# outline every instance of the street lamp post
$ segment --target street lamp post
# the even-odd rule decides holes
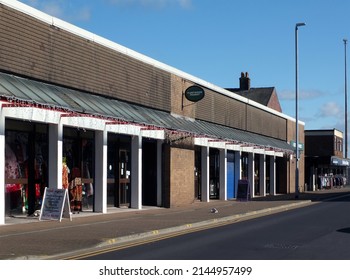
[[[298,199],[299,197],[299,138],[299,132],[298,121],[299,123],[298,116],[298,28],[302,26],[305,26],[305,23],[297,23],[295,26],[295,74],[295,79],[296,103],[296,129],[295,127],[296,133],[296,148],[295,146],[296,152],[296,159],[295,178],[295,198]]]
[[[347,129],[348,131],[347,118],[347,81],[347,58],[346,54],[347,46],[347,39],[343,39],[344,44],[345,62],[345,158],[349,157],[348,156],[348,134]]]

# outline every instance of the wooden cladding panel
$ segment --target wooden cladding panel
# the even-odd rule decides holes
[[[171,91],[172,83],[171,74],[155,67],[137,60],[99,44],[45,23],[29,16],[13,10],[0,4],[0,66],[1,70],[10,72],[65,86],[99,94],[171,112],[171,100],[176,96],[179,100],[173,104],[179,113],[184,113],[191,117],[227,126],[282,139],[286,139],[286,120],[274,115],[208,89],[205,89],[205,98],[197,103],[182,110],[181,105],[182,92],[177,93],[178,87],[174,87],[172,96]],[[179,88],[183,90],[182,83]],[[181,77],[178,82],[182,82]]]
[[[230,127],[236,128],[279,139],[286,140],[287,136],[287,120],[270,113],[242,102],[206,89],[206,95],[204,99],[198,102],[196,109],[196,118],[223,125]]]
[[[159,109],[170,111],[170,96],[171,74],[96,43],[42,22],[24,14],[12,10],[4,6],[0,6],[0,30],[1,34],[0,49],[0,69],[45,81],[82,90],[109,96],[131,102]]]
[[[251,106],[247,106],[247,130],[258,134],[265,135],[275,138],[282,139],[286,140],[287,134],[287,124],[285,119],[277,116],[270,113],[257,108]]]
[[[223,125],[240,129],[245,129],[245,122],[246,116],[245,109],[246,105],[241,102],[224,95],[219,94],[205,88],[205,98],[198,102],[196,110],[196,118]]]

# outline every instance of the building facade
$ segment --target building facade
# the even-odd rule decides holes
[[[346,185],[350,163],[349,159],[344,158],[343,153],[343,134],[341,131],[334,129],[322,130],[305,130],[305,167],[306,181],[309,190],[338,187]]]
[[[139,209],[144,205],[167,207],[214,199],[232,199],[236,197],[239,179],[248,179],[250,197],[294,192],[295,161],[293,148],[290,144],[295,138],[295,119],[263,105],[159,62],[13,0],[0,0],[0,28],[2,36],[0,48],[0,150],[0,169],[5,171],[0,175],[0,224],[5,224],[5,216],[21,214],[31,215],[40,205],[45,188],[68,188],[70,195],[72,211],[90,211],[106,213],[110,207],[129,207]],[[202,90],[201,100],[196,101],[187,96],[187,90],[193,86]],[[304,142],[304,124],[300,122],[300,142]],[[300,170],[304,169],[304,159],[302,154],[300,161]],[[304,175],[301,171],[300,182],[304,181]]]

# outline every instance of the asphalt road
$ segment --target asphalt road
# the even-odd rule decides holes
[[[310,206],[228,225],[183,235],[145,244],[140,246],[131,246],[125,249],[106,252],[88,257],[84,259],[105,260],[117,260],[121,259],[128,260],[215,260],[289,260],[350,260],[350,196],[345,196],[332,201],[326,201]]]

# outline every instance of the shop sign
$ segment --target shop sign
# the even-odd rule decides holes
[[[350,162],[348,160],[335,157],[332,157],[331,159],[331,163],[332,165],[341,166],[350,166]]]
[[[200,101],[200,100],[204,98],[205,94],[204,89],[198,86],[192,86],[188,88],[187,88],[185,92],[185,96],[187,100],[194,102]]]
[[[237,195],[236,199],[239,200],[248,200],[250,197],[250,192],[249,194],[250,186],[249,181],[247,180],[241,179],[243,180],[238,180],[238,184]]]
[[[299,151],[303,151],[304,149],[304,144],[302,143],[298,143],[298,149]],[[294,141],[290,141],[290,144],[295,150],[296,146],[296,142]]]

